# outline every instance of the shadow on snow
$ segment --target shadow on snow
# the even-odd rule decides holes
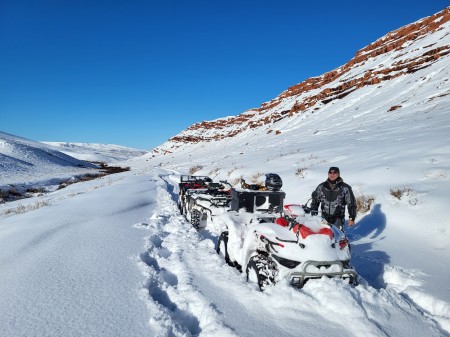
[[[164,174],[166,175],[160,174],[159,177],[165,182],[166,186],[166,190],[170,193],[172,200],[174,200],[176,203],[178,200],[178,192],[175,191],[175,185],[171,183],[168,179],[165,178],[168,176],[170,176],[170,174]]]
[[[373,250],[373,243],[383,239],[382,234],[386,228],[387,222],[385,214],[381,210],[381,205],[376,203],[369,214],[365,215],[357,224],[358,225],[346,231],[351,242],[360,241],[362,242],[352,244],[352,263],[359,275],[363,277],[371,286],[377,289],[385,288],[386,284],[384,281],[384,273],[385,265],[390,263],[390,257],[386,252]]]

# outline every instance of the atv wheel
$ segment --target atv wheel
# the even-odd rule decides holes
[[[194,228],[199,229],[200,227],[200,223],[201,217],[202,215],[200,211],[196,209],[193,209],[191,212],[191,220],[190,218],[191,223]]]
[[[359,285],[359,280],[358,276],[354,277],[350,277],[349,282],[350,285],[355,287]]]
[[[225,232],[222,232],[219,238],[218,242],[216,246],[216,251],[225,261],[228,265],[235,268],[240,272],[242,272],[242,266],[238,263],[236,261],[232,261],[228,253],[228,231],[223,231]]]
[[[230,261],[227,248],[228,242],[228,231],[223,231],[220,236],[217,244],[216,251],[221,257],[223,257],[228,264],[230,263]]]
[[[247,277],[248,282],[256,283],[262,292],[266,286],[271,283],[274,283],[273,277],[270,277],[272,273],[271,274],[269,263],[267,259],[264,255],[258,255],[251,257],[247,265],[246,271]]]

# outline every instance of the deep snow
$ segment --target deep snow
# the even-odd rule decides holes
[[[152,331],[146,323],[148,319],[143,302],[138,299],[142,277],[136,270],[137,257],[142,249],[142,234],[131,225],[144,219],[155,204],[149,192],[155,184],[149,177],[130,177],[126,180],[116,178],[112,180],[105,178],[71,187],[39,198],[48,202],[48,206],[21,214],[2,218],[0,227],[1,247],[0,259],[1,271],[0,293],[1,329],[0,335],[5,336],[146,336]],[[21,204],[35,201],[22,199]]]
[[[2,336],[13,336],[270,336],[327,335],[404,336],[418,335],[437,336],[448,335],[449,304],[421,292],[424,302],[418,304],[404,291],[407,285],[420,290],[421,274],[395,265],[383,265],[388,275],[383,286],[377,284],[378,270],[366,265],[376,261],[364,247],[371,239],[360,233],[363,238],[354,243],[357,259],[366,263],[361,273],[368,283],[353,287],[339,280],[321,280],[307,283],[302,290],[294,289],[283,281],[262,293],[252,284],[247,283],[243,274],[225,264],[213,250],[219,234],[213,227],[197,232],[178,212],[176,201],[178,173],[164,169],[147,167],[145,159],[131,171],[77,184],[42,196],[0,205],[0,262],[2,269],[0,276],[0,314],[2,318]],[[3,212],[21,205],[34,205],[39,202],[44,206],[17,214]]]

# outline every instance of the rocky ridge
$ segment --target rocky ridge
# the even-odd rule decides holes
[[[443,57],[450,53],[450,6],[440,12],[393,31],[358,51],[354,57],[344,65],[320,76],[311,78],[291,87],[272,100],[264,103],[258,108],[249,110],[237,116],[197,123],[172,138],[162,146],[154,149],[153,154],[164,154],[169,153],[184,144],[214,141],[235,136],[243,131],[273,124],[285,118],[291,118],[308,111],[312,113],[334,100],[342,99],[348,95],[364,87],[376,85],[380,85],[384,82],[408,75],[429,67],[437,62],[450,59]],[[398,109],[401,105],[391,106],[390,111]],[[269,133],[275,131],[270,128]],[[276,134],[281,131],[275,129]]]

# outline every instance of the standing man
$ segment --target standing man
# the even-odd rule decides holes
[[[345,183],[340,176],[340,172],[338,167],[330,167],[328,173],[328,179],[324,182],[320,184],[312,194],[312,198],[311,209],[317,211],[321,203],[322,217],[329,223],[337,226],[342,230],[344,229],[345,213],[345,206],[347,206],[349,217],[348,226],[353,226],[356,218],[356,201],[351,186]]]

